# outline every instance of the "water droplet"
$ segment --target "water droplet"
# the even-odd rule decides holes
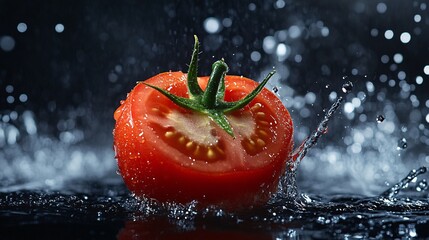
[[[416,187],[416,191],[422,192],[421,191],[427,190],[428,186],[428,184],[426,180],[427,179],[424,179],[422,180],[418,183]]]
[[[330,84],[326,84],[325,87],[327,90],[330,86]]]
[[[275,85],[272,89],[274,93],[277,93],[278,91],[278,89]]]
[[[347,81],[349,82],[344,83],[342,87],[342,91],[345,93],[347,93],[351,92],[351,91],[353,88],[353,83],[351,81]]]
[[[376,121],[379,123],[383,122],[385,119],[386,118],[382,115],[378,115],[376,118]]]
[[[397,150],[403,150],[407,148],[407,140],[404,138],[403,138],[398,141]]]

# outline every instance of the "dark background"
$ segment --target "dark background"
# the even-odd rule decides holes
[[[342,108],[331,124],[329,132],[319,147],[336,146],[346,149],[344,138],[350,130],[363,124],[376,124],[375,117],[380,114],[386,115],[386,105],[394,112],[386,117],[396,125],[391,138],[408,137],[409,152],[422,154],[429,143],[426,116],[428,109],[425,105],[428,97],[429,81],[423,70],[429,63],[428,53],[429,5],[424,0],[408,1],[399,0],[385,1],[362,0],[358,1],[315,1],[311,0],[291,1],[132,1],[10,1],[0,0],[0,41],[12,36],[14,45],[10,51],[0,47],[0,116],[19,114],[16,119],[3,119],[2,128],[13,125],[21,132],[15,144],[20,144],[25,138],[21,116],[25,111],[33,112],[39,134],[56,141],[63,141],[61,133],[78,129],[84,135],[66,143],[75,146],[95,146],[111,150],[114,110],[138,80],[144,80],[160,72],[181,70],[186,72],[193,43],[193,34],[198,35],[202,44],[200,59],[200,76],[209,74],[211,63],[223,57],[229,65],[231,74],[242,75],[258,80],[273,66],[278,70],[277,84],[286,91],[279,93],[291,112],[296,125],[296,141],[300,142],[323,117],[323,111],[333,103],[328,97],[332,91],[345,96],[348,103],[361,92],[365,95],[355,116],[345,116]],[[263,45],[266,36],[273,36],[275,40],[288,46],[288,57],[280,62],[275,53],[264,52]],[[222,27],[217,33],[208,33],[203,22],[210,17],[218,19]],[[340,86],[349,79],[355,86],[350,94],[342,94]],[[315,102],[293,105],[310,92],[316,96]],[[301,29],[298,37],[282,37],[282,31],[291,34],[291,25]],[[399,36],[404,32],[411,33],[410,43],[402,43]],[[250,60],[252,51],[260,52],[260,61]],[[18,23],[26,23],[28,29],[22,33],[17,30]],[[390,29],[395,33],[392,39],[385,39],[384,32]],[[396,64],[392,57],[399,52],[404,60]],[[56,24],[63,24],[65,30],[59,33],[55,29]],[[368,82],[374,83],[375,91],[368,91]],[[29,97],[27,101],[18,100],[22,93]],[[419,103],[416,107],[410,98],[413,94]],[[423,83],[416,84],[416,76],[423,77]],[[321,34],[324,27],[330,30],[328,35]],[[397,77],[400,72],[407,74],[402,80]],[[422,17],[417,23],[413,18],[416,14]],[[7,149],[10,145],[2,144],[0,151]],[[304,107],[309,110],[307,114],[299,113]],[[409,88],[399,85],[404,80]],[[12,103],[6,99],[11,96],[15,98]],[[406,126],[408,131],[401,131],[401,126]],[[295,61],[298,54],[303,61]],[[387,55],[387,63],[380,60]],[[387,85],[393,79],[394,86]],[[363,113],[366,118],[358,119]]]

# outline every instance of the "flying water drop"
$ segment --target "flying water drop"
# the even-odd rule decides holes
[[[353,87],[353,83],[351,81],[347,81],[349,82],[344,83],[342,87],[342,91],[345,93],[348,93],[352,91]]]
[[[416,187],[416,191],[421,192],[427,190],[428,186],[428,184],[426,180],[427,179],[424,179],[419,182],[418,183]]]
[[[385,119],[386,118],[382,115],[378,115],[376,118],[377,123],[382,123]]]
[[[275,85],[272,89],[274,93],[277,93],[279,89],[278,89]]]
[[[403,138],[398,141],[397,150],[403,150],[407,148],[407,140],[404,138]]]

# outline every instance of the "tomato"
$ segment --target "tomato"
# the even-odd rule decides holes
[[[293,125],[289,113],[275,94],[264,88],[245,106],[225,114],[225,118],[230,125],[230,133],[225,126],[213,120],[217,115],[209,115],[179,106],[158,89],[163,89],[178,97],[189,99],[189,75],[181,72],[162,73],[136,85],[113,115],[116,121],[114,132],[114,145],[120,173],[126,185],[136,196],[152,198],[162,202],[170,202],[185,203],[197,200],[201,206],[216,205],[227,208],[245,208],[266,203],[277,188],[279,180],[285,170],[285,166],[293,147]],[[222,86],[215,89],[225,89],[221,97],[228,103],[239,101],[259,86],[256,82],[245,77],[222,75]],[[194,77],[201,90],[207,92],[210,77]]]

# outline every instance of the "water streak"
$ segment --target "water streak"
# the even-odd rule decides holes
[[[301,161],[306,155],[307,154],[309,149],[316,145],[319,139],[323,134],[327,133],[328,127],[328,123],[337,109],[338,109],[341,104],[344,98],[340,97],[332,104],[332,105],[329,109],[325,115],[323,120],[319,123],[318,127],[300,146],[300,147],[293,152],[291,158],[295,161],[290,161],[288,162],[293,164],[289,167],[292,169],[290,170],[295,171],[299,165]]]
[[[427,172],[427,167],[425,167],[423,166],[416,170],[414,169],[404,178],[399,182],[392,187],[381,194],[380,197],[385,198],[387,198],[389,200],[394,200],[394,197],[398,195],[401,189],[405,189],[411,181],[412,181],[418,176],[422,174]]]

